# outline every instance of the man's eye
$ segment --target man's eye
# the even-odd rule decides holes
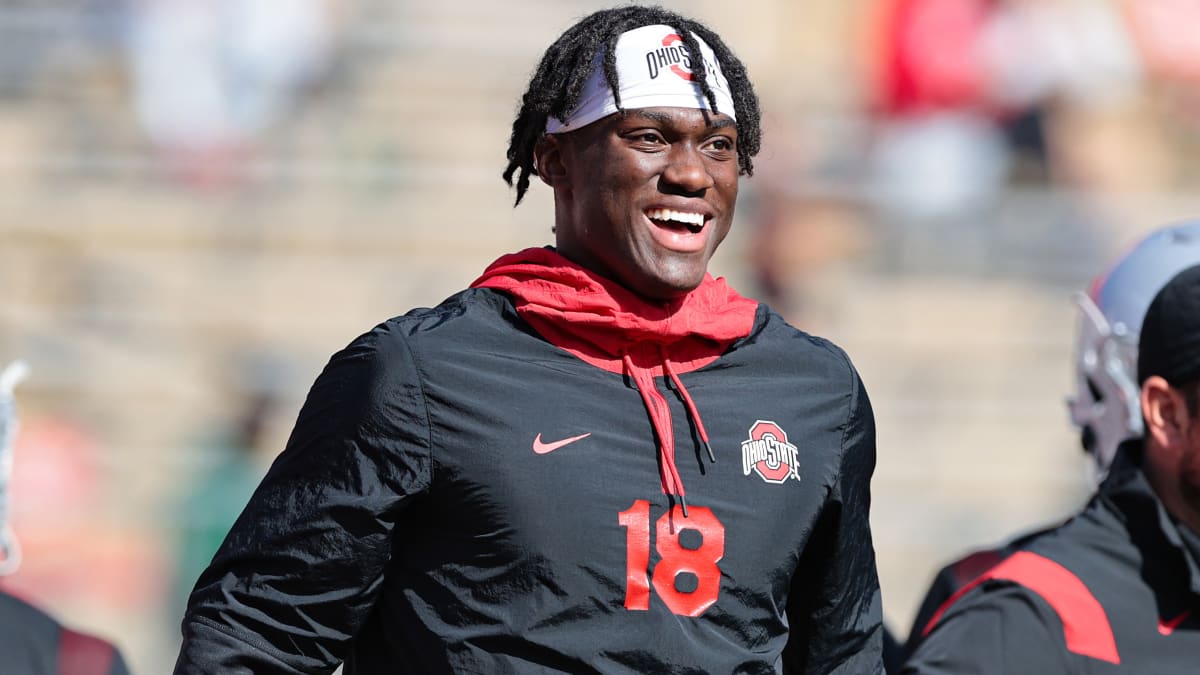
[[[634,141],[654,144],[662,142],[662,137],[658,134],[654,132],[638,132],[631,136]]]
[[[714,150],[721,151],[732,151],[734,148],[733,143],[727,139],[715,139],[710,145]]]

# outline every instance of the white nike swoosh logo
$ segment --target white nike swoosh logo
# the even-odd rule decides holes
[[[584,434],[552,442],[543,442],[540,433],[536,437],[533,442],[533,451],[538,454],[547,454],[572,443],[588,437],[592,434],[590,432]]]

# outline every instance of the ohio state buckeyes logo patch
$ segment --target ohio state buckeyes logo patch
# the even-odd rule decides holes
[[[790,478],[800,479],[798,472],[798,451],[796,446],[788,442],[786,433],[773,421],[757,420],[749,430],[749,439],[741,442],[744,475],[748,476],[753,472],[769,483],[781,484]]]

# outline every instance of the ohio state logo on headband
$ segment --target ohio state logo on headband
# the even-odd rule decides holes
[[[648,77],[652,80],[656,79],[664,67],[686,82],[695,82],[695,77],[692,71],[693,64],[686,46],[681,35],[677,33],[669,33],[660,40],[663,47],[646,52],[645,57]],[[717,73],[715,64],[706,62],[709,79],[716,82]]]
[[[676,33],[671,33],[662,38],[662,48],[648,52],[646,58],[648,73],[651,79],[656,79],[662,67],[669,67],[669,70],[681,78],[690,82],[695,80],[691,71],[692,63],[682,37]]]
[[[757,420],[749,430],[749,439],[741,442],[744,475],[748,476],[753,472],[758,474],[767,483],[781,484],[791,477],[800,480],[798,472],[798,450],[796,446],[788,442],[786,433],[773,421]]]

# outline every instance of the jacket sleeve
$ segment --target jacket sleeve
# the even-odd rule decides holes
[[[312,387],[286,447],[273,464],[193,590],[182,624],[183,641],[175,669],[175,674],[309,673],[330,672],[336,667],[373,606],[391,550],[393,530],[406,502],[428,487],[430,470],[428,420],[416,367],[406,342],[384,324],[335,355]]]
[[[880,591],[869,524],[870,482],[875,463],[875,432],[873,411],[860,379],[851,367],[852,378],[847,415],[841,442],[841,465],[809,545],[803,553],[793,579],[787,610],[792,633],[784,655],[786,673],[882,673],[883,630]]]
[[[1030,673],[1060,673],[1066,675],[1075,672],[1066,658],[1062,624],[1053,610],[1039,596],[1017,585],[998,582],[989,582],[970,592],[954,603],[905,663],[902,675],[1022,675]]]

